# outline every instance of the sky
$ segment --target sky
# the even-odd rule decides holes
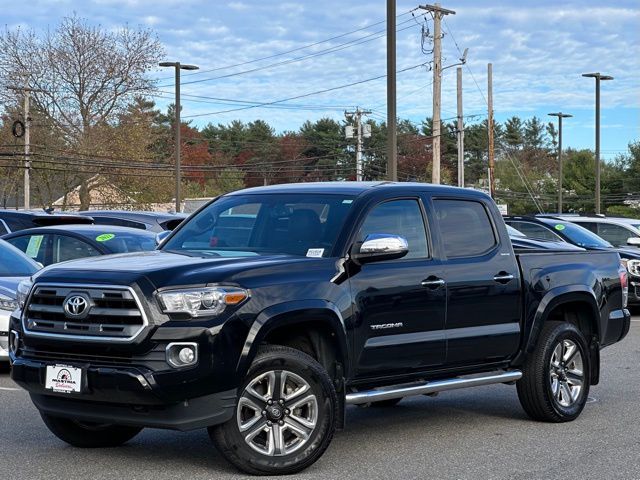
[[[55,27],[62,17],[75,14],[111,30],[127,25],[153,29],[166,50],[165,60],[199,65],[198,73],[182,72],[182,116],[197,126],[264,119],[279,131],[297,130],[303,122],[328,116],[342,121],[345,109],[359,107],[372,110],[371,118],[384,121],[386,114],[386,75],[385,1],[296,0],[292,1],[208,0],[32,0],[21,4],[0,0],[1,22],[11,29],[19,26],[40,31]],[[465,122],[483,121],[487,111],[487,63],[493,63],[493,91],[495,119],[501,122],[513,115],[556,121],[546,114],[561,111],[574,115],[563,122],[563,145],[576,148],[594,148],[594,80],[580,77],[582,73],[599,71],[616,78],[601,85],[601,153],[608,160],[625,151],[629,142],[640,139],[640,2],[636,0],[599,1],[591,0],[509,0],[442,0],[443,7],[456,11],[443,22],[443,67],[457,63],[464,49],[469,48],[467,63],[462,69]],[[427,69],[432,56],[421,49],[421,27],[424,23],[417,3],[397,1],[397,114],[418,124],[432,113],[432,73]],[[456,117],[456,68],[448,68],[443,71],[442,96],[442,119]],[[173,102],[174,83],[172,71],[159,68],[151,74],[157,79],[161,95],[155,100],[161,109]],[[253,109],[247,106],[292,98],[298,98]],[[426,24],[433,31],[431,19]]]

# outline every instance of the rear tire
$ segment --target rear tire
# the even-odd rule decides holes
[[[338,402],[334,385],[326,371],[317,361],[305,353],[288,347],[274,345],[261,348],[252,364],[240,389],[235,415],[227,423],[209,428],[209,434],[214,444],[223,456],[238,469],[253,475],[283,475],[296,473],[310,466],[324,453],[331,441],[335,432],[338,409]]]
[[[82,448],[100,448],[120,446],[135,437],[143,428],[108,424],[99,424],[84,422],[66,418],[56,417],[41,413],[41,416],[45,424],[52,433],[60,439],[69,444],[75,447]]]
[[[526,359],[523,370],[523,376],[517,383],[518,397],[525,412],[534,420],[559,423],[574,420],[580,415],[587,401],[590,385],[590,360],[587,342],[576,326],[570,323],[553,321],[545,323],[534,351]]]

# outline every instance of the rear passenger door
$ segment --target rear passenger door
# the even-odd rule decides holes
[[[520,279],[519,270],[510,245],[501,244],[499,234],[486,203],[476,199],[464,199],[434,198],[431,203],[436,232],[439,237],[443,266],[443,278],[446,282],[447,296],[446,335],[447,350],[446,363],[451,366],[503,360],[518,351],[520,336]]]

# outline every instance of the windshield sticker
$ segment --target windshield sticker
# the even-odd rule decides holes
[[[308,249],[306,256],[309,257],[314,258],[318,258],[322,257],[324,252],[324,248],[310,248],[312,249]]]
[[[33,258],[37,258],[38,254],[43,239],[43,235],[37,235],[30,237],[28,245],[25,253],[28,257]]]
[[[96,241],[101,242],[105,242],[115,238],[115,234],[107,233],[103,234],[102,234],[96,237]]]
[[[565,229],[565,226],[561,224],[556,224],[554,228],[559,231],[561,231]]]

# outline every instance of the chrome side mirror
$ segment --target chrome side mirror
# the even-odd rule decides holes
[[[640,237],[631,237],[627,239],[627,245],[633,246],[636,247],[640,247]]]
[[[351,256],[355,262],[361,264],[379,261],[396,259],[404,257],[409,251],[407,240],[403,236],[388,234],[369,234],[362,243],[356,243],[352,249]]]
[[[160,232],[156,235],[155,240],[157,246],[160,246],[172,232],[173,231],[167,230]]]

